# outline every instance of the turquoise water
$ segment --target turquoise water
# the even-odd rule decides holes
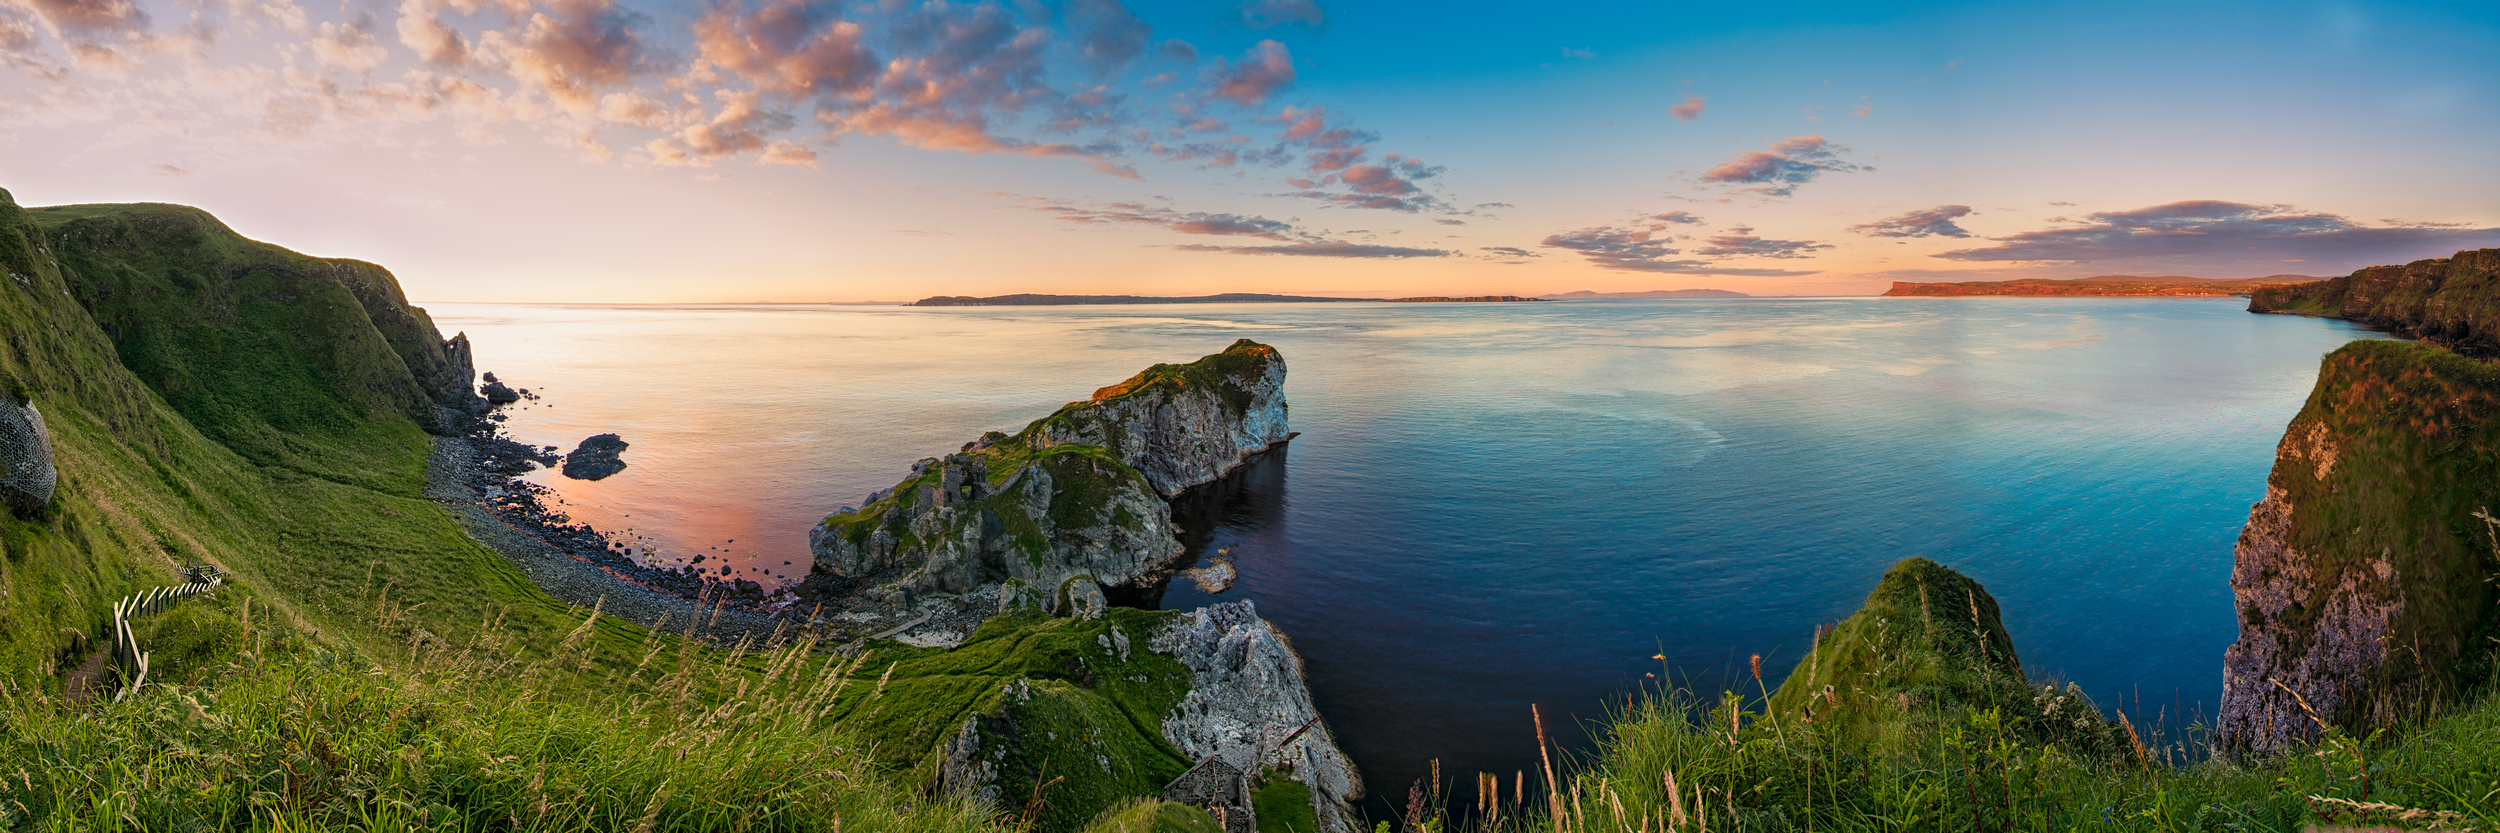
[[[2336,322],[2247,314],[2236,299],[1806,299],[1423,305],[1354,304],[953,309],[799,306],[688,307],[429,305],[444,328],[470,332],[483,368],[545,395],[507,425],[522,440],[564,447],[609,430],[632,442],[626,473],[594,484],[534,474],[561,491],[575,518],[639,535],[661,561],[705,554],[767,583],[804,569],[811,522],[986,430],[1009,430],[1155,362],[1189,359],[1251,336],[1284,352],[1296,442],[1233,497],[1209,544],[1231,550],[1242,579],[1221,598],[1253,598],[1304,653],[1319,702],[1378,794],[1399,795],[1434,757],[1462,784],[1478,769],[1508,773],[1535,760],[1531,702],[1566,732],[1663,673],[1705,690],[1752,683],[1745,660],[1759,652],[1771,687],[1804,652],[1814,627],[1851,613],[1892,561],[1922,554],[1975,577],[1998,597],[2024,664],[2034,676],[2079,682],[2104,706],[2174,729],[2211,713],[2234,624],[2227,585],[2233,540],[2263,488],[2280,432],[2307,395],[2320,355],[2364,333]],[[1192,608],[1211,597],[1176,583],[1161,604]]]

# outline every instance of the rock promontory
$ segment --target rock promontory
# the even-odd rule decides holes
[[[2216,744],[2238,756],[2277,754],[2319,740],[2323,722],[2358,736],[2454,706],[2492,673],[2492,637],[2500,637],[2500,593],[2487,581],[2496,571],[2491,524],[2481,517],[2500,504],[2500,367],[2425,344],[2372,340],[2352,342],[2325,357],[2312,395],[2287,429],[2265,491],[2237,542],[2231,580],[2241,633],[2227,653]],[[2380,282],[2459,268],[2450,263],[2364,270],[2350,283],[2367,297],[2383,298]],[[2345,301],[2347,310],[2390,308],[2389,303]]]
[[[1287,439],[1283,360],[1274,348],[1243,339],[1224,351],[1187,364],[1160,364],[1032,423],[1013,436],[994,431],[943,457],[922,459],[905,480],[825,519],[809,532],[814,564],[810,585],[821,595],[873,600],[896,612],[924,596],[965,594],[1011,580],[1057,593],[1070,582],[1137,587],[1165,579],[1183,548],[1173,533],[1169,499],[1188,487],[1213,481],[1255,454]]]
[[[2313,283],[2257,290],[2251,295],[2250,312],[2291,314],[2344,319],[2382,329],[2399,336],[2417,338],[2482,358],[2500,357],[2500,268],[2500,248],[2461,251],[2450,257],[2363,268],[2345,276]]]

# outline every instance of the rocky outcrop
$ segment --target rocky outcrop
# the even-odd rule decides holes
[[[561,472],[566,478],[596,481],[623,471],[628,465],[619,456],[630,447],[618,434],[608,433],[591,436],[582,441],[564,460]]]
[[[1250,601],[1216,605],[1182,614],[1153,636],[1148,647],[1180,660],[1192,673],[1189,691],[1162,723],[1163,736],[1193,762],[1216,756],[1242,772],[1287,774],[1306,789],[1321,830],[1334,833],[1361,829],[1351,805],[1364,794],[1361,777],[1312,703],[1301,660],[1283,633],[1259,616]]]
[[[1136,471],[1094,446],[1070,445],[1037,450],[997,449],[922,460],[909,479],[873,497],[867,506],[833,516],[809,531],[815,570],[837,594],[863,594],[898,611],[919,595],[960,595],[1014,578],[1032,587],[1056,588],[1080,576],[1114,586],[1159,580],[1182,548],[1171,532],[1169,508]]]
[[[1014,578],[1032,587],[1055,588],[1078,576],[1116,587],[1143,587],[1166,579],[1183,548],[1174,535],[1169,498],[1193,486],[1208,483],[1287,438],[1283,359],[1274,348],[1243,339],[1220,353],[1186,364],[1160,364],[1032,423],[1016,435],[991,432],[953,454],[919,461],[908,479],[824,520],[809,532],[815,567],[808,586],[819,596],[869,598],[893,612],[928,594],[961,595]]]
[[[2421,260],[2399,266],[2376,266],[2358,270],[2350,275],[2302,285],[2260,290],[2251,295],[2250,311],[2338,318],[2366,324],[2403,337],[2417,338],[2482,358],[2500,356],[2500,267],[2500,249],[2463,250],[2450,257]]]
[[[2316,741],[2323,721],[2356,735],[2434,713],[2472,691],[2491,671],[2488,637],[2500,636],[2500,597],[2486,580],[2500,568],[2493,554],[2494,529],[2478,515],[2500,505],[2500,368],[2430,346],[2389,341],[2359,341],[2326,356],[2313,394],[2285,432],[2263,501],[2255,505],[2236,547],[2232,584],[2241,633],[2227,653],[2217,743],[2227,754],[2272,755]],[[2433,271],[2418,263],[2350,282],[2368,297],[2380,297],[2378,280]]]
[[[1015,438],[1038,448],[1075,443],[1103,447],[1143,474],[1156,492],[1168,499],[1193,486],[1214,481],[1249,457],[1288,439],[1288,411],[1283,389],[1287,366],[1275,348],[1242,338],[1223,351],[1187,364],[1158,364],[1117,385],[1097,390],[1089,400],[1068,404]]]

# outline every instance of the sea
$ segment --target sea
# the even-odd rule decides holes
[[[944,308],[820,305],[426,305],[444,332],[466,331],[482,369],[535,396],[506,409],[514,438],[568,451],[589,435],[614,432],[630,443],[624,472],[594,483],[536,471],[569,516],[620,536],[652,564],[690,564],[775,586],[806,575],[810,525],[988,430],[1010,431],[1154,363],[1188,361],[1249,337],[1282,351],[1294,441],[1241,476],[1191,543],[1234,561],[1240,580],[1220,594],[1177,580],[1156,603],[1173,610],[1248,598],[1301,652],[1317,702],[1384,809],[1438,761],[1448,782],[1536,766],[1535,706],[1561,747],[1586,755],[1631,699],[1674,686],[1704,693],[1774,689],[1824,625],[1848,616],[1895,561],[1923,555],[1977,579],[1998,599],[2024,668],[2038,681],[2075,685],[2170,743],[2193,747],[2221,692],[2223,650],[2237,635],[2228,583],[2234,541],[2264,486],[2282,430],[2307,398],[2322,354],[2372,333],[2337,321],[2246,313],[2244,298],[1827,298],[1488,303],[1360,303]]]

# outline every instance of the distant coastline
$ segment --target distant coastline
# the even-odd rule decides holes
[[[1015,294],[983,297],[963,296],[933,296],[912,302],[906,305],[926,307],[966,306],[1041,306],[1064,305],[1159,304],[1268,303],[1349,302],[1385,300],[1377,298],[1353,298],[1246,293],[1226,293],[1200,296],[1073,295],[1037,294]]]
[[[1598,292],[1587,290],[1542,295],[1537,297],[1546,300],[1616,300],[1714,298],[1752,298],[1750,294],[1728,290],[1701,288],[1699,289],[1655,290],[1632,292]]]
[[[1963,282],[1896,282],[1881,297],[2066,296],[2093,297],[2210,297],[2245,296],[2258,289],[2296,285],[2323,280],[2314,276],[2280,275],[2241,279],[2213,279],[2178,276],[2147,277],[2118,275],[2066,280],[2040,279]]]
[[[1395,298],[1360,298],[1284,295],[1256,293],[1226,293],[1200,296],[1074,295],[1036,294],[1015,294],[983,297],[963,296],[932,296],[905,305],[925,307],[985,306],[1129,305],[1247,303],[1445,302],[1470,303],[1495,302],[1531,302],[1549,299],[1514,295],[1449,296],[1426,296]]]

